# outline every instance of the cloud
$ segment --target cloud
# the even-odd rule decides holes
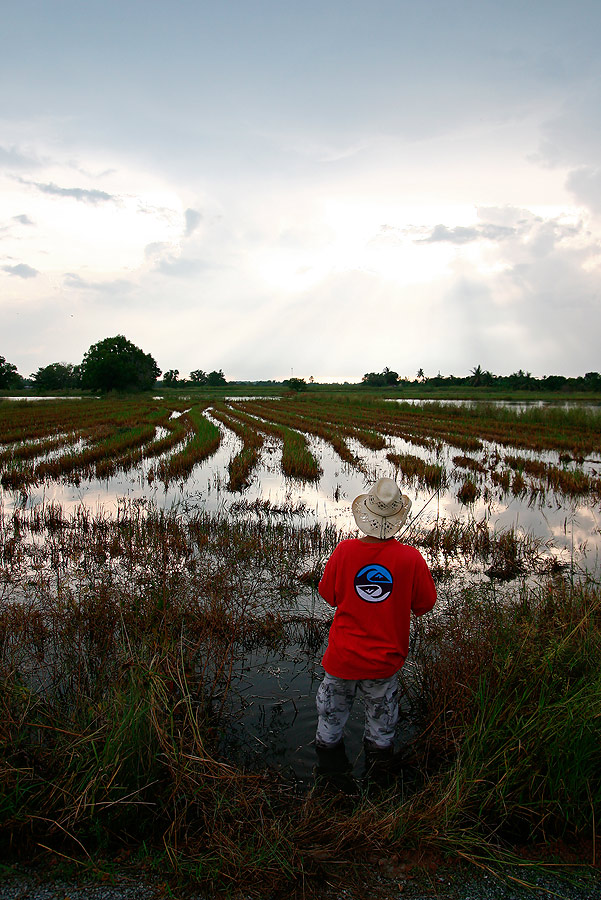
[[[171,277],[184,278],[192,277],[212,267],[202,259],[178,256],[174,244],[166,242],[154,242],[147,245],[144,250],[145,258],[153,263],[152,271]]]
[[[114,201],[118,198],[106,192],[96,189],[70,188],[64,188],[52,183],[43,183],[27,181],[23,179],[18,179],[24,184],[32,185],[43,193],[56,196],[72,198],[78,201],[95,204],[102,202]]]
[[[22,225],[31,226],[35,224],[26,214],[22,214],[13,217],[13,221],[17,222]]]
[[[38,161],[32,157],[23,153],[14,146],[8,147],[0,147],[0,167],[7,169],[21,169],[35,167],[39,165]]]
[[[470,227],[458,226],[450,228],[442,224],[436,225],[429,236],[420,240],[420,242],[432,243],[439,242],[449,242],[458,245],[480,240],[501,241],[515,236],[515,228],[489,223]]]
[[[173,246],[167,242],[153,242],[145,246],[144,254],[147,259],[161,259]]]
[[[92,281],[84,279],[75,273],[66,273],[63,280],[66,287],[76,289],[88,290],[109,295],[128,293],[132,291],[134,287],[133,283],[125,279],[115,279],[108,281]]]
[[[525,225],[543,221],[541,217],[524,208],[512,206],[495,207],[487,206],[481,206],[477,208],[478,219],[491,225],[503,226],[509,228],[523,227]]]
[[[185,236],[188,237],[192,235],[202,220],[202,215],[194,209],[188,208],[185,212]]]
[[[35,269],[26,264],[18,264],[13,266],[7,265],[2,267],[2,270],[12,276],[15,276],[24,279],[34,278],[40,273]]]
[[[549,167],[561,167],[567,169],[565,186],[579,202],[597,214],[601,212],[601,170],[598,163],[601,153],[601,91],[598,77],[588,85],[568,97],[559,114],[544,123],[538,159]]]
[[[584,166],[570,171],[566,183],[566,187],[571,191],[578,201],[589,207],[594,213],[601,213],[601,168],[589,166]]]
[[[172,256],[161,259],[158,263],[156,268],[163,274],[180,278],[184,278],[198,273],[208,268],[208,264],[201,259],[185,258],[178,258]]]

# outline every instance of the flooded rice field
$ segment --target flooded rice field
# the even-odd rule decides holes
[[[211,639],[225,621],[235,630],[237,643],[211,645],[228,663],[212,672],[208,703],[223,753],[253,768],[268,762],[295,780],[308,780],[313,766],[314,701],[330,613],[315,591],[319,573],[338,538],[356,532],[349,505],[380,476],[394,477],[412,500],[412,513],[402,539],[417,544],[434,572],[443,609],[457,591],[478,587],[479,597],[497,602],[515,594],[517,584],[554,572],[598,571],[601,542],[601,421],[599,411],[442,404],[392,404],[381,401],[246,398],[197,403],[187,397],[172,402],[159,397],[149,400],[0,404],[0,460],[3,557],[1,602],[31,604],[35,598],[93,596],[105,584],[126,593],[141,575],[144,592],[154,577],[152,597],[168,583],[209,621],[208,605],[214,604]],[[410,739],[415,723],[411,708],[412,659],[406,665],[405,716],[398,731],[400,742]],[[359,706],[349,721],[349,754],[360,767],[362,719]],[[144,519],[160,517],[169,523],[160,545],[145,544]],[[272,560],[258,559],[266,533],[272,541]],[[124,531],[137,534],[130,548],[122,544]],[[246,631],[250,620],[257,624],[251,640]],[[57,650],[45,660],[58,666]],[[213,662],[202,671],[205,684]]]

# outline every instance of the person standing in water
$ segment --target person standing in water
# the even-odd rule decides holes
[[[411,612],[419,616],[431,610],[436,603],[436,590],[429,568],[418,550],[395,539],[409,512],[411,503],[391,478],[380,478],[366,494],[362,494],[353,501],[352,512],[362,537],[340,541],[327,562],[318,589],[323,599],[336,609],[322,663],[325,674],[316,696],[318,719],[315,742],[318,759],[318,775],[350,770],[344,746],[343,732],[358,689],[363,694],[365,705],[364,745],[367,771],[387,762],[393,756],[395,731],[398,718],[398,674],[408,654]]]

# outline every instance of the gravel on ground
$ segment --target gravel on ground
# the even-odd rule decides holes
[[[523,868],[505,869],[503,879],[490,873],[439,867],[431,873],[410,874],[402,866],[376,867],[361,880],[354,878],[352,884],[345,884],[338,875],[335,883],[326,881],[319,890],[307,887],[305,894],[299,887],[294,892],[288,888],[265,896],[262,900],[342,900],[531,900],[535,896],[557,900],[601,900],[601,873],[598,869],[574,870],[564,875],[532,868],[525,874]],[[215,900],[218,895],[175,886],[167,880],[145,874],[125,872],[108,876],[103,880],[84,878],[53,878],[49,872],[21,869],[6,870],[0,876],[0,900]],[[233,900],[259,900],[259,893],[241,890],[228,896]]]

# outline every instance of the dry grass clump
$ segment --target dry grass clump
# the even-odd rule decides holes
[[[473,504],[480,494],[479,488],[472,479],[468,477],[464,480],[459,489],[456,496],[459,501],[466,505]]]
[[[573,469],[563,468],[538,460],[507,454],[504,459],[508,466],[520,474],[525,473],[538,480],[542,490],[552,490],[557,493],[569,496],[580,496],[601,492],[601,479],[587,474],[581,469]]]
[[[464,468],[477,473],[486,473],[487,469],[480,461],[473,458],[462,455],[453,456],[453,462],[456,468]]]
[[[467,521],[439,518],[431,525],[423,525],[412,535],[411,542],[427,551],[428,559],[437,570],[445,571],[459,565],[464,569],[486,571],[490,576],[503,580],[511,579],[522,573],[533,573],[543,570],[545,561],[544,548],[541,540],[528,533],[520,534],[513,528],[498,530],[494,528],[484,519],[478,521],[473,519]]]
[[[232,522],[199,514],[185,520],[142,504],[124,504],[115,520],[92,515],[83,508],[69,517],[56,504],[2,518],[2,582],[13,601],[0,606],[0,838],[27,845],[41,841],[60,850],[94,846],[100,832],[104,841],[145,840],[163,842],[174,860],[181,846],[203,858],[204,880],[229,878],[241,867],[257,874],[268,858],[275,832],[262,831],[260,809],[269,821],[271,801],[279,796],[276,786],[267,790],[264,778],[232,767],[219,753],[225,701],[233,667],[249,641],[271,641],[282,626],[277,608],[301,589],[300,574],[316,564],[316,555],[332,550],[336,537],[314,528],[303,533],[281,523]],[[256,828],[256,849],[249,853],[247,835]]]
[[[404,478],[417,481],[420,485],[424,485],[430,488],[440,488],[444,486],[447,480],[444,465],[429,463],[417,456],[410,454],[398,454],[390,452],[385,457],[400,470]]]

